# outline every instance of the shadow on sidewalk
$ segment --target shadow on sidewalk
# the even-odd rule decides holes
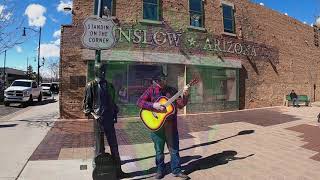
[[[236,157],[234,156],[238,153],[235,151],[224,151],[221,153],[215,154],[207,157],[205,158],[200,159],[202,156],[198,155],[181,157],[181,164],[184,164],[194,159],[198,159],[192,162],[187,165],[181,168],[186,170],[185,172],[186,174],[190,174],[195,171],[203,169],[207,169],[211,168],[215,166],[226,164],[230,161],[235,160],[244,159],[250,156],[251,156],[255,155],[253,154],[243,157]],[[156,167],[149,168],[151,169],[140,171],[132,172],[127,174],[127,178],[132,178],[138,176],[143,176],[145,177],[140,177],[133,180],[138,180],[147,179],[154,176],[155,175],[149,176],[147,176],[156,173]],[[250,134],[254,133],[254,130],[243,130],[245,131],[241,131],[235,135],[231,136],[218,140],[199,144],[195,145],[182,149],[179,150],[182,151],[198,147],[205,146],[217,143],[220,141],[235,137],[237,136]],[[147,157],[139,158],[122,161],[122,164],[143,160],[151,158],[153,158],[156,156],[149,156]],[[170,163],[166,163],[166,168],[165,175],[167,175],[171,173],[170,167]],[[168,154],[170,153],[166,153],[164,154]]]
[[[246,135],[254,133],[254,130],[244,130],[242,131],[241,131],[235,135],[231,136],[221,139],[214,141],[203,143],[195,145],[189,146],[191,147],[184,148],[179,150],[180,152],[183,151],[198,147],[211,145],[227,139],[242,135]],[[147,156],[147,157],[131,159],[122,161],[122,164],[124,164],[137,161],[143,160],[151,158],[154,158],[155,156],[155,155],[153,156]],[[165,153],[165,155],[169,154],[170,153]]]
[[[183,167],[184,170],[185,168],[185,173],[188,174],[190,174],[196,171],[201,170],[213,168],[213,167],[226,164],[230,161],[245,159],[246,158],[254,155],[255,154],[251,154],[247,156],[241,157],[234,157],[238,154],[237,153],[236,151],[228,150],[229,151],[224,151],[220,153],[209,156],[192,162]]]
[[[2,124],[4,125],[0,125],[0,128],[5,128],[14,127],[18,125],[16,124]]]
[[[216,154],[203,158],[200,157],[203,157],[198,155],[194,156],[189,156],[181,157],[181,164],[184,164],[194,159],[198,159],[182,167],[185,171],[183,172],[188,175],[196,171],[201,170],[209,169],[214,167],[217,166],[226,164],[231,161],[244,159],[252,156],[255,154],[251,154],[247,156],[241,157],[235,157],[237,154],[237,152],[232,150],[227,150],[229,151],[224,151],[220,153]],[[147,179],[153,177],[156,172],[156,167],[153,167],[147,170],[132,172],[131,173],[127,173],[127,178],[132,178],[138,176],[143,176],[143,177],[136,178],[131,180],[138,180]],[[171,173],[170,167],[170,163],[166,163],[165,172],[165,176]]]
[[[150,178],[154,176],[154,173],[156,173],[157,169],[156,167],[152,167],[152,168],[146,170],[136,171],[135,172],[127,173],[126,179],[127,178],[131,178],[139,176],[143,176],[145,177],[140,177],[133,180],[138,180]],[[197,155],[193,156],[187,156],[181,157],[181,164],[184,164],[195,159],[199,159],[203,156]],[[171,173],[170,163],[166,163],[165,166],[165,175],[167,175]],[[152,176],[149,176],[150,175]]]
[[[49,104],[57,102],[57,100],[55,99],[43,99],[41,102],[35,101],[34,102],[29,105],[31,106],[36,106]]]

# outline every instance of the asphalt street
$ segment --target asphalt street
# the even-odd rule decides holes
[[[10,114],[14,113],[23,109],[25,109],[20,107],[21,106],[13,106],[7,107],[3,105],[0,105],[0,118],[1,118]]]
[[[36,106],[43,105],[54,102],[55,101],[51,98],[43,98],[43,101],[41,102],[37,102],[35,99],[34,102],[30,106],[26,107],[22,107],[21,104],[18,103],[10,104],[10,106],[8,106],[0,105],[0,121],[7,118],[5,117],[13,115],[12,116],[20,111],[22,112],[25,111],[29,110],[32,107]],[[58,95],[57,97],[56,95],[54,99],[58,99]]]

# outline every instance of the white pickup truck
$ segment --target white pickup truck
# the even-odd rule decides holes
[[[10,103],[20,103],[24,106],[26,106],[30,104],[36,98],[39,102],[42,101],[42,88],[38,86],[36,82],[32,80],[18,79],[20,80],[15,80],[11,85],[11,86],[6,89],[4,93],[5,94],[4,101],[4,105],[9,107]]]

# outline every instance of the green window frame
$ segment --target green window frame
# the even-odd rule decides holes
[[[143,19],[147,20],[160,21],[160,0],[143,0]]]
[[[204,27],[204,18],[203,1],[201,0],[189,0],[189,6],[190,22],[190,26],[197,27]]]
[[[235,34],[235,22],[234,11],[234,7],[230,5],[224,4],[222,4],[223,17],[224,31],[224,32],[231,33]]]
[[[102,5],[101,9],[103,12],[103,7],[107,6],[110,11],[110,14],[113,16],[115,16],[115,0],[100,0],[102,1]],[[99,0],[94,0],[94,15],[97,15],[98,9],[98,4]]]

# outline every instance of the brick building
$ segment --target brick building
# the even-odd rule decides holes
[[[189,113],[209,112],[282,105],[284,96],[294,89],[299,94],[307,94],[311,99],[319,100],[319,92],[315,87],[319,86],[319,71],[317,71],[320,54],[317,36],[313,28],[290,17],[246,0],[182,0],[178,1],[170,0],[136,0],[132,1],[118,0],[103,0],[105,6],[109,8],[117,26],[114,30],[117,42],[113,49],[102,51],[101,60],[108,64],[107,79],[115,85],[122,116],[138,116],[138,110],[135,105],[137,99],[150,83],[150,78],[162,70],[168,74],[168,83],[172,86],[180,88],[195,76],[200,77],[200,83],[191,89],[191,98],[189,103],[182,113]],[[84,88],[87,82],[93,79],[93,68],[95,56],[94,50],[87,49],[81,45],[81,37],[84,31],[83,22],[86,17],[96,13],[97,6],[93,0],[73,0],[72,25],[66,25],[62,27],[60,76],[61,80],[60,110],[61,118],[84,118],[82,111],[82,102]]]

